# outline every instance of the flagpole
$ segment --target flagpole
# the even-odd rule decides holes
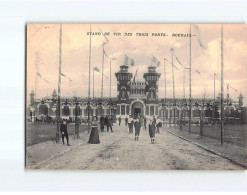
[[[90,35],[89,50],[89,73],[88,88],[88,134],[90,131],[90,109],[91,111],[90,106],[90,90],[91,74],[91,23],[90,26]]]
[[[183,97],[185,101],[185,68],[184,66],[183,73]]]
[[[95,67],[93,63],[93,100],[95,98],[94,91],[94,71],[95,73],[94,69]],[[91,24],[90,26],[90,45],[91,43]],[[89,47],[91,48],[91,46]],[[90,49],[90,50],[91,50],[92,49]],[[90,55],[91,57],[91,54]]]
[[[174,69],[173,65],[174,67],[173,62],[173,53],[174,49],[172,48],[169,50],[171,51],[172,63],[172,73],[173,87],[173,100],[174,114],[174,129],[176,124],[175,119],[175,91],[174,76]]]
[[[110,59],[110,92],[109,96],[111,99],[111,65],[112,59]]]
[[[189,43],[190,49],[189,47],[190,52],[189,53],[189,108],[190,112],[189,117],[189,135],[191,132],[191,120],[192,116],[191,118],[192,112],[191,114],[192,110],[191,112],[192,107],[191,109],[192,105],[192,97],[190,96],[192,96],[191,92],[192,94],[191,89],[191,35],[192,37],[191,32],[191,23],[190,25],[190,37],[189,41],[190,45]]]
[[[214,73],[214,104],[215,102],[215,81],[216,73]]]
[[[59,68],[58,83],[58,96],[57,111],[57,124],[56,139],[56,143],[59,143],[59,122],[61,114],[60,111],[60,95],[61,79],[61,72],[62,56],[62,24],[60,24],[60,28],[59,43]]]
[[[105,43],[104,41],[102,45],[103,47],[103,51],[102,64],[102,72],[101,85],[101,99],[103,99],[103,84],[104,80],[103,82],[104,78],[103,80],[104,68],[104,54],[105,56],[104,51],[104,47]]]
[[[164,59],[164,75],[165,89],[165,106],[166,104],[166,74],[165,61],[167,59]],[[167,115],[166,117],[166,127],[167,125]],[[163,115],[163,117],[164,117],[164,116]]]
[[[35,99],[37,99],[37,94],[36,96],[37,92],[36,93],[37,85],[37,73],[36,73],[35,86]]]
[[[224,139],[224,110],[223,106],[224,92],[224,64],[223,47],[223,24],[221,24],[221,145],[223,145]]]

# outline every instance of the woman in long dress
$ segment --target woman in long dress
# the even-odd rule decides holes
[[[100,142],[99,138],[98,125],[97,117],[95,116],[94,115],[92,122],[92,127],[88,143],[93,144],[99,144]]]
[[[149,134],[151,139],[151,143],[154,144],[155,134],[155,122],[152,120],[150,120],[149,129]]]

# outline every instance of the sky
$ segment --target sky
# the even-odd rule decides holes
[[[172,97],[172,65],[163,59],[165,58],[172,62],[172,55],[170,49],[174,48],[173,59],[174,64],[179,70],[174,69],[175,94],[176,98],[183,98],[183,68],[176,59],[176,56],[185,67],[189,67],[189,37],[175,37],[171,34],[190,34],[190,24],[91,24],[91,32],[97,32],[110,33],[106,36],[108,40],[104,47],[106,54],[112,58],[118,58],[112,62],[112,97],[117,96],[117,81],[114,73],[120,70],[119,66],[124,63],[124,54],[134,59],[136,65],[130,66],[129,71],[134,74],[137,70],[138,81],[143,81],[143,73],[147,71],[147,67],[152,65],[152,56],[155,56],[160,62],[160,66],[156,68],[161,75],[159,82],[159,98],[163,98],[165,93],[164,81],[165,79],[164,66],[166,70],[166,74],[167,98]],[[27,24],[27,94],[36,89],[36,97],[40,98],[51,95],[54,89],[57,90],[58,86],[59,50],[59,40],[60,24]],[[214,73],[216,73],[216,97],[220,91],[221,63],[221,24],[199,24],[195,25],[191,25],[191,65],[194,70],[192,70],[192,98],[213,98],[214,86]],[[80,97],[88,97],[89,69],[89,62],[90,28],[90,24],[62,24],[62,55],[61,72],[68,77],[61,77],[61,97],[68,97],[77,96]],[[241,91],[244,96],[244,105],[246,105],[247,83],[247,25],[243,24],[223,24],[224,50],[224,96],[226,97],[227,90],[226,85],[228,82],[231,87],[229,90],[230,98],[236,100]],[[102,43],[106,41],[104,36],[95,34],[91,36],[91,69],[96,66],[101,72],[103,52]],[[104,97],[109,97],[110,79],[110,60],[105,55],[104,66],[104,74],[108,77],[104,77]],[[96,97],[100,97],[101,91],[101,73],[95,72],[94,86],[94,92]],[[185,95],[188,99],[189,91],[189,71],[185,70]],[[168,36],[152,36],[152,33],[164,33]],[[148,33],[148,36],[136,36],[136,33]],[[93,88],[92,85],[93,81],[92,70],[91,72],[91,96]],[[125,33],[132,33],[132,36],[124,36]],[[121,33],[121,36],[114,36],[116,32]],[[38,71],[42,78],[36,76]],[[194,69],[201,73],[199,74]]]

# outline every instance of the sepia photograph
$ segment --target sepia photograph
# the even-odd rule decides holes
[[[247,96],[247,24],[124,24],[86,23],[82,24],[70,23],[27,23],[26,28],[26,47],[25,126],[25,169],[30,170],[167,170],[246,170],[247,164]]]

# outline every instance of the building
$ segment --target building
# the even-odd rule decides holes
[[[117,115],[121,115],[125,117],[131,117],[135,118],[139,116],[159,116],[159,110],[158,87],[158,82],[161,74],[156,72],[156,67],[152,66],[148,66],[148,71],[143,75],[144,81],[140,82],[136,81],[136,78],[132,79],[133,75],[128,72],[128,65],[122,65],[119,72],[115,73],[117,80],[117,88],[118,92],[117,101]]]
[[[143,75],[143,81],[138,81],[133,74],[128,71],[128,65],[121,65],[119,71],[115,73],[117,80],[117,97],[113,98],[97,98],[90,100],[90,105],[87,98],[72,97],[68,98],[61,97],[60,114],[62,118],[67,118],[74,122],[76,117],[82,120],[86,120],[90,115],[90,117],[94,116],[111,115],[115,117],[130,117],[134,118],[143,116],[147,118],[153,118],[154,115],[164,121],[174,123],[180,119],[188,122],[190,114],[194,123],[199,121],[203,110],[206,119],[210,120],[212,119],[219,120],[220,116],[220,95],[216,100],[212,99],[192,99],[192,108],[191,113],[189,113],[189,106],[186,100],[177,98],[174,103],[172,98],[162,99],[159,98],[158,82],[161,74],[156,71],[156,67],[152,66],[147,67],[147,71]],[[30,103],[28,107],[28,119],[31,121],[39,120],[44,121],[44,120],[55,121],[57,114],[57,94],[55,89],[49,98],[36,99],[34,91],[30,92]],[[246,109],[243,109],[243,95],[240,93],[238,101],[234,101],[228,97],[224,101],[225,119],[237,119],[241,120],[245,118],[242,113],[246,113]]]

